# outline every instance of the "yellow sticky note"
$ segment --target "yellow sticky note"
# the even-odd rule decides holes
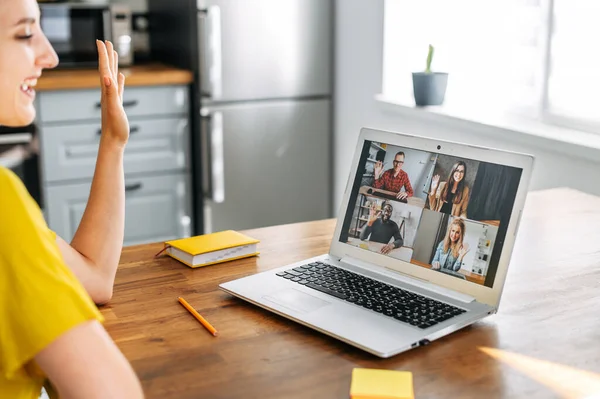
[[[399,371],[361,368],[353,368],[352,379],[350,391],[350,395],[352,399],[414,399],[412,373],[407,371]]]

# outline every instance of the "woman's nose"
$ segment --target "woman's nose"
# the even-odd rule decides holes
[[[36,61],[37,65],[43,68],[51,69],[58,65],[59,59],[57,54],[48,40],[45,35],[42,35],[42,42],[40,45],[40,53]]]

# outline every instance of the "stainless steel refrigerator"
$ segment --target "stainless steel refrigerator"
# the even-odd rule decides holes
[[[151,50],[155,59],[194,70],[196,79],[193,88],[192,153],[194,176],[195,234],[228,229],[243,229],[326,218],[331,216],[332,176],[332,121],[333,1],[324,0],[149,0]]]

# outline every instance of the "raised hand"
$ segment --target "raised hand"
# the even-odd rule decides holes
[[[438,175],[436,175],[432,177],[431,191],[434,195],[437,189],[439,184],[440,176]]]
[[[382,212],[375,209],[375,204],[373,204],[369,212],[369,219],[368,223],[370,227],[379,217],[381,213]]]
[[[466,254],[470,251],[469,245],[468,243],[464,243],[459,250],[459,256],[461,260],[463,259]]]
[[[123,74],[118,72],[118,56],[110,41],[103,42],[98,40],[96,41],[99,59],[99,72],[101,88],[102,137],[110,141],[119,146],[125,146],[128,140],[129,134],[129,125],[127,117],[122,104],[125,78]]]
[[[374,170],[375,179],[379,179],[383,173],[383,164],[380,160],[375,163]]]

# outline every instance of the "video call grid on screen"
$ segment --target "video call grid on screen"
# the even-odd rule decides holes
[[[523,169],[365,140],[362,150],[347,211],[339,240],[344,243],[389,256],[422,267],[485,286],[492,287]]]

